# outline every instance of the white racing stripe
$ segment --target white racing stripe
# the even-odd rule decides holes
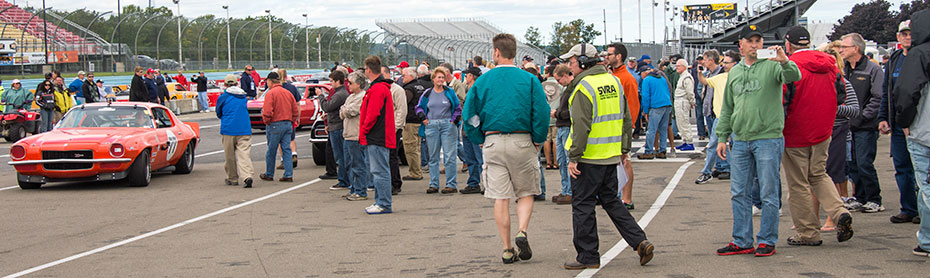
[[[195,158],[199,158],[216,154],[223,153],[223,150],[216,150],[218,151],[214,151],[197,155],[195,155]],[[262,142],[258,143],[255,143],[250,146],[256,146],[263,145],[267,144],[267,142]],[[294,138],[308,137],[311,134],[305,134],[303,135],[299,135]]]
[[[7,278],[19,277],[33,273],[64,263],[95,254],[159,234],[190,224],[218,215],[243,207],[269,199],[310,185],[322,181],[319,179],[316,179],[285,189],[269,194],[259,198],[248,201],[212,212],[150,232],[94,249],[80,253],[58,260],[34,267],[12,274],[5,276]]]
[[[644,231],[652,220],[663,207],[670,196],[680,181],[687,168],[695,162],[687,162],[681,166],[665,188],[656,199],[654,203],[644,215],[640,219],[637,223]],[[617,244],[601,256],[600,261],[600,268],[596,269],[587,269],[578,274],[575,278],[589,278],[594,276],[598,271],[604,267],[624,250],[629,246],[625,240],[620,240]]]
[[[18,186],[8,186],[10,187],[6,187],[0,188],[0,191],[8,190],[20,187]]]

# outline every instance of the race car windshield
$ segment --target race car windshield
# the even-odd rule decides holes
[[[62,128],[99,127],[121,127],[144,128],[154,128],[155,126],[152,117],[146,108],[140,107],[94,107],[80,108],[78,107],[68,112],[56,127]]]

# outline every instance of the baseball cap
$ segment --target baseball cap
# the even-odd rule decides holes
[[[477,77],[481,75],[481,71],[479,68],[475,67],[470,67],[463,72],[466,74],[471,74]]]
[[[13,79],[11,84],[21,83],[20,82],[20,80],[18,79]]]
[[[278,80],[279,78],[279,76],[277,72],[270,72],[266,77],[267,80]]]
[[[558,57],[567,60],[574,56],[578,56],[597,57],[597,50],[595,46],[591,44],[585,43],[585,53],[582,53],[582,44],[578,44],[574,46],[566,53]]]
[[[648,55],[644,55],[637,61],[643,61],[648,59],[651,60],[652,58]]]
[[[530,68],[533,68],[538,70],[538,68],[534,63],[530,62],[531,63],[528,63],[523,67],[528,69]]]
[[[651,70],[652,68],[647,65],[641,65],[637,68],[637,72],[642,73]]]
[[[808,31],[804,28],[799,26],[794,26],[789,29],[785,35],[785,40],[795,45],[806,45],[810,44],[810,35]]]
[[[634,57],[631,57],[627,59],[627,62],[637,62],[638,60],[638,59]]]
[[[84,71],[80,71],[76,74],[79,75],[85,75],[85,72]]]
[[[155,69],[149,68],[147,71],[147,73],[152,74],[150,73],[154,73],[156,72]]]
[[[752,37],[753,36],[757,36],[762,37],[762,33],[758,30],[758,26],[754,25],[748,25],[741,30],[739,38],[742,39],[747,39]]]
[[[100,79],[99,79],[95,81],[97,82],[95,83],[104,83],[104,81]]]
[[[898,27],[898,32],[909,31],[911,30],[909,26],[910,22],[910,20],[906,20],[906,21],[901,22]]]
[[[224,82],[235,82],[237,81],[237,77],[235,75],[231,74],[227,74],[224,79]]]
[[[530,55],[526,55],[523,57],[523,61],[532,61],[534,60]]]
[[[404,68],[409,67],[409,66],[408,62],[404,61],[402,61],[402,63],[401,61],[397,67],[400,68]]]

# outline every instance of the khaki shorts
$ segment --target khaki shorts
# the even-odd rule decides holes
[[[558,127],[556,126],[550,126],[548,130],[548,133],[546,139],[548,141],[552,141],[554,142],[557,138],[557,131]]]
[[[540,165],[536,155],[537,151],[532,141],[530,134],[521,134],[493,134],[486,137],[482,153],[484,160],[482,178],[485,184],[485,197],[492,199],[508,199],[540,194]]]

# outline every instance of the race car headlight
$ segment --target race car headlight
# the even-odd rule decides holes
[[[125,153],[125,149],[122,144],[114,143],[116,144],[112,144],[109,151],[111,156],[114,157],[122,157]]]
[[[10,154],[11,158],[15,160],[19,160],[25,158],[26,154],[26,151],[24,147],[20,145],[14,145],[10,150]]]

